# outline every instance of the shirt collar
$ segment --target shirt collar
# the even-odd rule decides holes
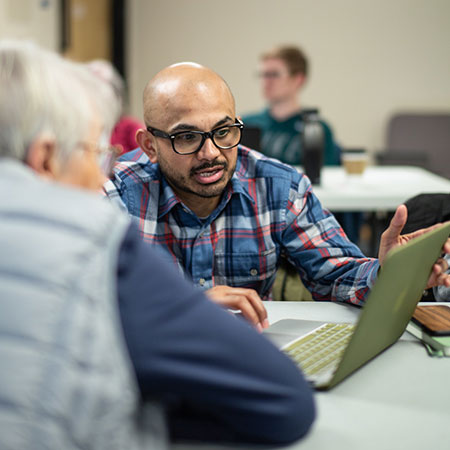
[[[242,163],[239,151],[238,156],[238,160],[236,169],[230,181],[225,189],[223,198],[216,209],[212,214],[213,216],[218,208],[223,209],[230,200],[233,195],[243,196],[253,203],[255,202],[248,190],[248,184],[243,182],[243,175],[246,170],[245,164]],[[162,217],[167,214],[177,205],[185,207],[180,199],[169,184],[161,172],[158,164],[158,169],[160,181],[160,188],[161,190],[158,209],[158,220]]]

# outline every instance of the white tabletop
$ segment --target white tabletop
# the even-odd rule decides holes
[[[338,450],[361,449],[387,450],[394,449],[423,450],[427,449],[442,450],[450,448],[450,358],[433,358],[428,356],[425,349],[415,338],[405,333],[398,342],[329,391],[315,393],[318,412],[316,421],[308,435],[297,443],[283,448],[289,450],[312,450],[329,449]],[[359,309],[346,305],[317,302],[266,302],[270,323],[283,318],[296,318],[316,320],[354,321],[358,315]],[[175,446],[185,450],[202,448],[216,449],[225,447],[213,446],[183,446]]]
[[[399,204],[420,193],[450,193],[450,180],[439,176],[419,167],[405,166],[369,166],[362,175],[348,176],[342,167],[326,167],[322,168],[321,184],[313,187],[315,193],[320,200],[323,206],[333,211],[394,211]]]

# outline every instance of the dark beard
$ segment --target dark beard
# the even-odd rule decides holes
[[[160,162],[160,169],[163,174],[170,185],[177,190],[192,194],[202,198],[211,198],[221,196],[226,186],[221,187],[220,183],[223,182],[223,178],[205,186],[200,185],[195,191],[188,186],[187,180],[184,178],[180,179],[173,176],[170,169],[163,163],[163,168]],[[236,163],[229,174],[228,171],[229,165],[227,161],[219,163],[216,161],[209,163],[205,163],[190,170],[190,177],[194,177],[197,171],[216,167],[223,169],[225,176],[229,175],[230,180],[236,168]]]

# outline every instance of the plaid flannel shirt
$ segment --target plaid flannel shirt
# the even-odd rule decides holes
[[[236,170],[217,207],[207,219],[199,218],[181,202],[160,171],[158,164],[152,164],[140,149],[123,155],[115,168],[115,177],[104,185],[105,193],[135,218],[144,240],[165,250],[164,254],[180,267],[196,284],[205,289],[218,285],[252,288],[264,299],[269,299],[281,255],[285,256],[297,269],[304,283],[316,300],[346,301],[356,304],[362,304],[375,279],[379,266],[378,260],[365,257],[357,247],[350,242],[332,214],[323,208],[313,192],[308,178],[291,167],[239,145]]]

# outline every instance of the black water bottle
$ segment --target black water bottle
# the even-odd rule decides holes
[[[304,172],[308,177],[313,185],[320,185],[321,170],[323,165],[325,140],[324,130],[319,118],[318,110],[315,109],[302,110],[303,126],[303,130],[301,136],[303,163]]]

